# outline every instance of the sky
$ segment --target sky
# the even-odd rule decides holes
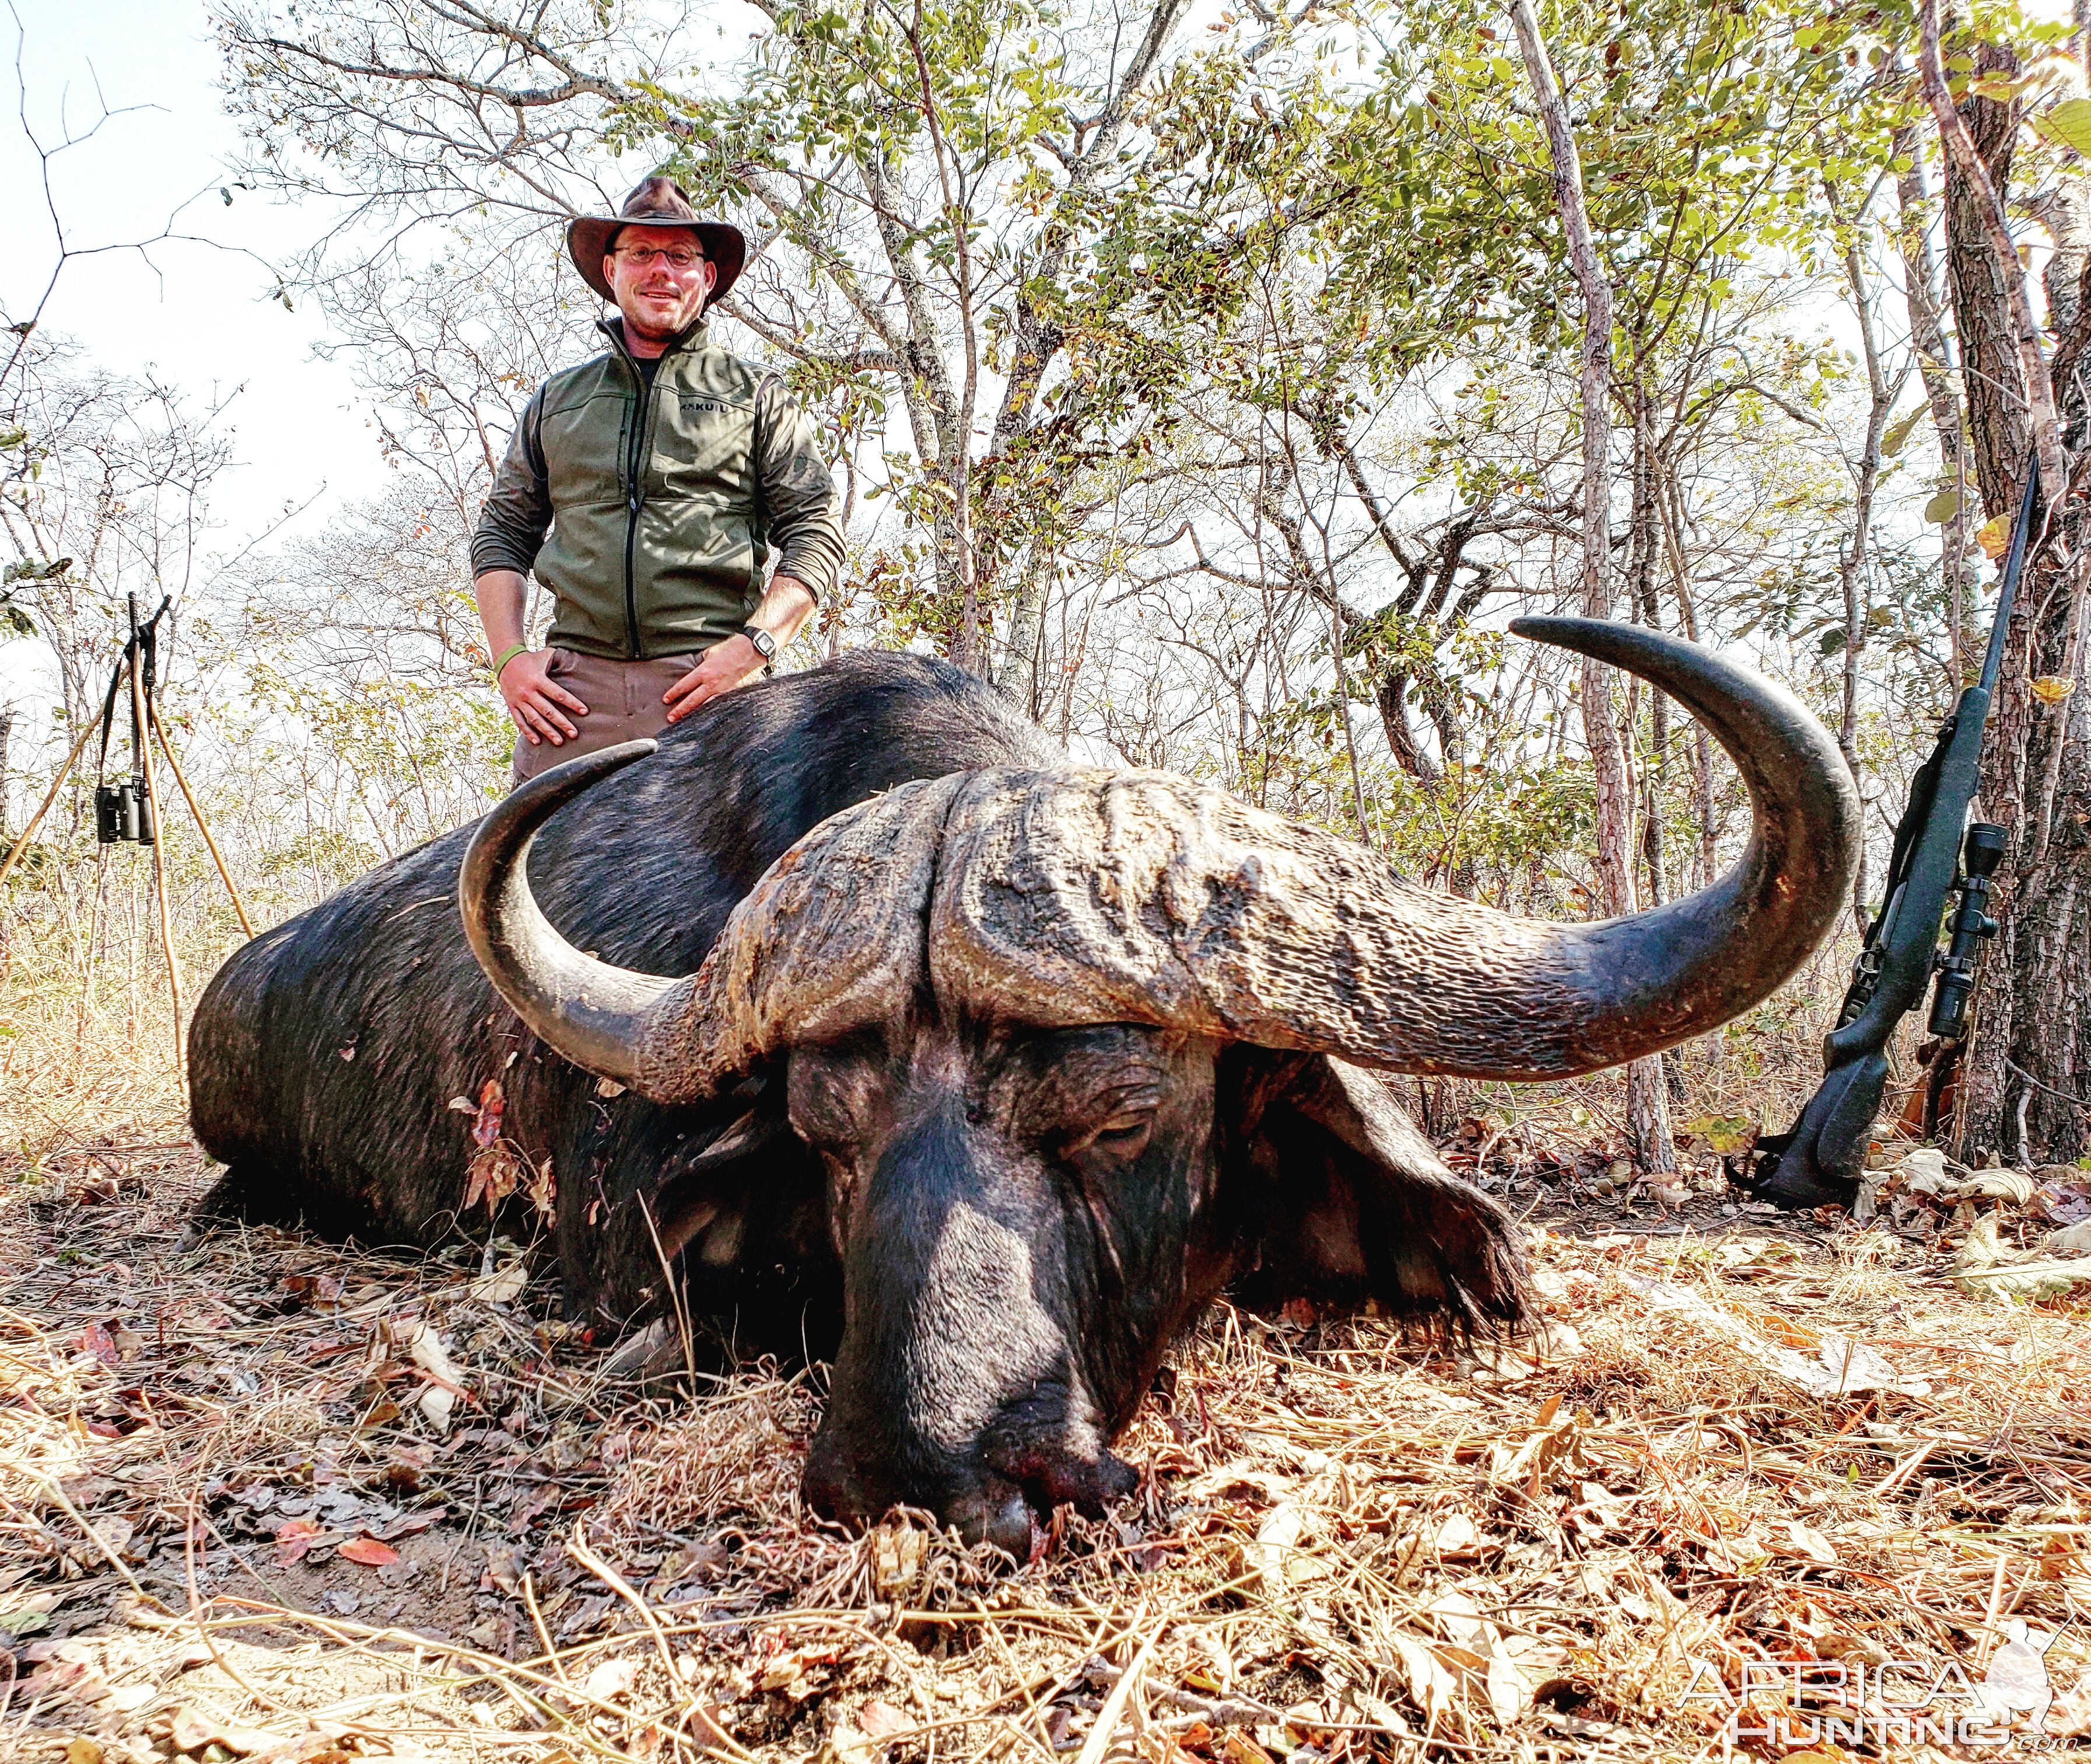
[[[82,248],[151,238],[185,202],[174,230],[198,238],[67,261],[44,316],[46,328],[77,339],[101,365],[120,372],[152,370],[202,403],[239,390],[224,419],[235,439],[234,464],[213,490],[213,550],[233,553],[294,506],[318,498],[280,537],[317,530],[343,507],[382,490],[387,473],[348,367],[315,360],[313,346],[323,330],[317,308],[290,312],[269,298],[274,281],[264,260],[283,257],[305,237],[298,213],[236,191],[229,208],[218,192],[238,134],[220,106],[218,58],[199,0],[13,0],[21,27],[21,71],[28,124],[47,146],[91,128],[106,106],[116,114],[51,163],[53,195],[71,244]],[[31,308],[58,254],[35,149],[24,132],[13,78],[2,77],[6,113],[0,123],[0,289],[11,313]],[[37,692],[40,645],[0,645],[0,696]],[[12,48],[13,21],[0,13],[0,43]]]

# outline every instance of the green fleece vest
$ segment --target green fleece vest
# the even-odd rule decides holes
[[[596,657],[636,659],[700,651],[740,630],[760,601],[768,549],[756,467],[755,395],[765,374],[707,339],[701,324],[661,357],[649,389],[613,330],[611,352],[551,377],[544,386],[535,437],[554,519],[533,568],[557,597],[551,645]]]

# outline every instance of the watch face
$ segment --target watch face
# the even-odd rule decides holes
[[[758,653],[766,660],[774,658],[777,646],[773,635],[758,628],[744,628],[744,632]]]

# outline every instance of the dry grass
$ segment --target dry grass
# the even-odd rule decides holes
[[[797,1503],[798,1466],[819,1412],[818,1375],[761,1368],[665,1397],[611,1382],[598,1348],[568,1337],[545,1284],[509,1291],[512,1245],[408,1259],[266,1231],[193,1235],[186,1213],[209,1175],[186,1141],[150,999],[31,1014],[15,985],[0,1066],[0,1621],[15,1633],[0,1754],[28,1758],[666,1758],[1181,1764],[1326,1764],[1340,1758],[1703,1759],[1716,1754],[1747,1667],[1767,1678],[1753,1704],[1793,1712],[1792,1751],[1864,1663],[1892,1702],[1955,1668],[1977,1681],[2014,1618],[2056,1630],[2091,1603],[2091,1445],[2080,1313],[1968,1297],[1942,1278],[1962,1219],[1905,1216],[1908,1234],[1776,1220],[1704,1193],[1679,1213],[1590,1196],[1609,1162],[1602,1091],[1471,1117],[1452,1149],[1528,1216],[1552,1356],[1447,1357],[1406,1346],[1376,1319],[1217,1313],[1188,1342],[1122,1449],[1147,1471],[1140,1492],[1105,1520],[1064,1516],[1043,1559],[1018,1571],[913,1522],[852,1537],[814,1521]],[[1752,1340],[1817,1356],[1841,1337],[1865,1344],[1903,1387],[1813,1397],[1761,1361]],[[2050,1651],[2050,1732],[2091,1725],[2091,1650],[2079,1626]]]

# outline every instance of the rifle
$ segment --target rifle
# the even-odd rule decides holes
[[[2037,458],[2029,463],[1980,679],[1963,692],[1931,754],[1919,769],[1895,832],[1882,908],[1868,929],[1836,1025],[1825,1039],[1825,1079],[1788,1133],[1761,1138],[1746,1189],[1787,1210],[1854,1204],[1888,1073],[1886,1047],[1903,1018],[1918,1004],[1935,971],[1938,978],[1927,1031],[1940,1042],[1934,1071],[1942,1075],[1965,1037],[1977,947],[1998,929],[1984,909],[1993,878],[2007,845],[2006,828],[1966,818],[1977,786],[1982,742],[2032,529],[2040,513]],[[1938,953],[1942,921],[1956,891],[1947,952]]]

